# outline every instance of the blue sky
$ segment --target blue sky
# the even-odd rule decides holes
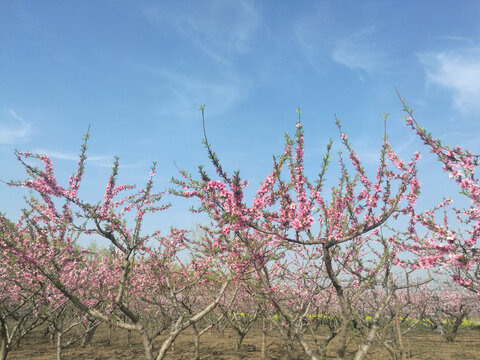
[[[402,107],[395,93],[395,87],[416,111],[417,120],[436,136],[453,145],[459,144],[479,153],[480,107],[480,2],[471,1],[371,1],[116,1],[13,1],[0,3],[0,157],[2,165],[1,180],[23,179],[23,169],[13,156],[13,149],[46,153],[51,156],[60,182],[66,184],[69,175],[74,171],[82,134],[91,126],[86,178],[82,188],[82,195],[89,200],[101,200],[114,155],[120,156],[120,182],[132,184],[144,184],[152,161],[158,161],[157,190],[170,187],[169,179],[177,174],[175,164],[194,173],[198,164],[208,162],[201,143],[202,133],[199,106],[206,103],[208,137],[228,171],[239,169],[252,185],[250,193],[270,171],[272,155],[282,153],[284,131],[294,132],[297,106],[302,107],[306,138],[306,168],[315,174],[329,137],[338,140],[334,120],[335,113],[339,117],[354,146],[369,169],[374,167],[383,132],[381,113],[390,113],[388,132],[394,148],[406,159],[416,150],[426,155],[420,165],[425,207],[456,189],[438,169],[438,165],[402,121]],[[174,207],[149,223],[163,229],[171,225],[190,228],[199,220],[186,212],[189,205],[181,200],[167,197]],[[18,216],[25,192],[0,184],[1,211],[13,219]],[[337,175],[333,168],[329,177],[334,180]]]

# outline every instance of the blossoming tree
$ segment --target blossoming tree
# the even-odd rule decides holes
[[[249,249],[251,257],[250,269],[254,265],[263,294],[271,294],[266,297],[275,307],[287,326],[292,328],[290,317],[273,297],[275,286],[270,280],[271,272],[275,265],[268,266],[270,260],[277,261],[271,250],[280,249],[299,254],[311,247],[310,257],[317,263],[317,273],[328,278],[335,291],[341,310],[342,323],[337,358],[344,358],[349,328],[353,318],[353,304],[366,289],[377,284],[387,277],[399,251],[398,244],[392,237],[383,237],[382,227],[389,218],[403,214],[409,216],[410,221],[419,191],[419,182],[416,176],[416,163],[420,156],[416,152],[411,161],[406,163],[399,159],[385,138],[380,154],[380,159],[375,180],[369,179],[338,120],[336,122],[351,166],[339,155],[340,171],[338,183],[330,189],[330,194],[325,194],[324,184],[331,154],[332,141],[328,144],[318,177],[313,181],[308,180],[304,170],[304,139],[300,108],[294,137],[286,136],[284,153],[274,159],[273,169],[258,189],[250,206],[244,200],[244,189],[248,183],[242,180],[238,171],[231,177],[225,171],[207,139],[205,128],[204,105],[201,109],[204,128],[204,145],[217,174],[218,180],[212,180],[203,167],[199,167],[200,180],[196,180],[185,171],[181,171],[183,179],[172,180],[181,188],[175,192],[181,196],[198,199],[201,205],[198,210],[208,213],[213,223],[213,228],[218,235],[219,246],[227,239],[238,239]],[[313,359],[318,358],[303,339],[300,332],[296,332],[297,339],[306,353]],[[383,301],[386,305],[394,293],[388,293]],[[282,177],[285,169],[289,171],[287,177]]]
[[[180,332],[200,320],[217,305],[229,283],[229,275],[222,273],[215,263],[197,263],[190,258],[182,262],[178,257],[179,251],[188,250],[186,232],[182,230],[171,229],[169,236],[162,236],[158,230],[151,234],[143,234],[142,226],[145,215],[165,210],[169,206],[159,204],[162,194],[153,192],[153,179],[156,169],[155,163],[145,187],[120,199],[119,193],[134,190],[133,186],[117,185],[119,163],[116,157],[105,191],[103,200],[96,203],[90,203],[82,200],[79,195],[79,189],[85,169],[88,132],[84,139],[76,172],[69,178],[68,187],[62,187],[55,178],[52,163],[48,156],[17,152],[17,158],[25,168],[30,178],[24,181],[11,182],[10,186],[23,186],[38,193],[41,199],[31,198],[28,202],[29,206],[15,227],[2,236],[2,247],[25,265],[24,270],[34,269],[38,281],[51,283],[79,312],[124,330],[136,332],[141,336],[146,360],[162,359]],[[112,255],[109,259],[96,259],[77,246],[77,239],[81,236],[90,236],[94,234],[99,235],[108,240],[113,248]],[[208,299],[201,307],[186,308],[189,289],[211,278],[206,278],[211,272],[216,272]],[[168,328],[170,332],[158,350],[154,348],[154,340]],[[27,161],[34,159],[43,163],[43,169],[38,168]],[[134,219],[131,227],[128,215],[133,213]],[[160,317],[168,313],[167,321]]]
[[[420,246],[414,249],[422,254],[418,262],[431,266],[445,266],[450,272],[453,281],[475,292],[480,293],[480,253],[478,245],[480,234],[480,189],[479,180],[474,171],[479,165],[480,155],[476,155],[458,146],[452,147],[443,144],[440,140],[435,138],[417,123],[413,115],[413,110],[406,105],[405,100],[399,96],[404,106],[406,124],[422,139],[424,143],[442,164],[443,170],[448,173],[449,177],[455,181],[461,190],[461,194],[467,197],[470,201],[470,207],[458,209],[453,206],[451,198],[444,200],[436,207],[423,213],[415,215],[415,221],[423,225],[430,232],[424,236],[412,227],[409,236]]]

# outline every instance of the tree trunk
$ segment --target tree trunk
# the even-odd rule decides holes
[[[200,360],[200,334],[196,326],[194,323],[193,328],[195,336],[194,338],[195,356],[195,360]]]
[[[337,359],[341,360],[344,358],[346,350],[348,334],[348,330],[352,319],[352,312],[350,308],[350,304],[345,297],[342,286],[333,269],[333,265],[330,251],[330,247],[325,243],[323,247],[325,266],[328,276],[330,279],[337,295],[341,310],[342,314],[342,320],[341,327],[339,333],[339,344],[337,348],[336,355]]]
[[[296,360],[296,357],[294,356],[293,347],[293,343],[290,339],[286,339],[285,346],[287,353],[287,359],[290,360]]]
[[[127,330],[127,342],[129,347],[132,348],[133,344],[132,343],[132,332],[131,330]]]
[[[156,358],[156,360],[163,360],[168,350],[170,349],[176,338],[182,330],[181,328],[180,328],[172,330],[169,336],[163,343]]]
[[[265,359],[266,357],[266,346],[267,328],[265,316],[262,316],[262,336],[261,355],[261,359]]]
[[[169,336],[167,338],[163,343],[155,360],[163,360],[168,350],[169,350],[179,334],[184,330],[201,320],[213,310],[217,306],[225,291],[230,281],[226,281],[222,286],[215,300],[209,304],[202,310],[198,312],[185,322],[183,322],[183,316],[180,316],[173,326]]]
[[[393,292],[386,296],[383,300],[380,306],[375,313],[373,318],[370,324],[368,333],[366,338],[360,349],[356,353],[355,360],[362,360],[366,355],[371,346],[379,327],[379,323],[380,317],[383,313],[387,305],[390,301],[393,295]]]
[[[62,343],[61,345],[62,338],[62,334],[60,331],[56,331],[55,333],[56,345],[56,350],[57,360],[62,360]]]
[[[0,360],[6,360],[8,351],[8,331],[6,325],[6,321],[2,318],[0,322],[0,334],[1,338],[0,355]]]
[[[107,346],[110,346],[111,344],[113,332],[113,326],[112,324],[108,324],[107,342]]]
[[[405,348],[403,342],[403,337],[400,325],[400,321],[399,317],[400,311],[400,303],[397,296],[395,294],[394,296],[395,308],[395,312],[394,323],[397,342],[398,347],[400,355],[400,359],[402,359],[402,360],[406,358],[406,353]]]
[[[7,346],[7,340],[2,336],[1,342],[0,353],[0,360],[6,360],[8,351]]]
[[[454,342],[458,332],[460,326],[466,316],[467,315],[462,314],[454,320],[453,326],[447,326],[444,333],[446,338],[447,342]]]
[[[145,360],[154,360],[153,349],[153,345],[151,340],[148,335],[144,329],[143,328],[140,332],[140,334],[142,339],[143,347],[144,345]]]
[[[337,347],[336,354],[336,358],[339,359],[343,359],[345,355],[347,345],[348,333],[351,321],[351,313],[346,313],[348,314],[342,314],[342,321],[339,333],[339,343]]]
[[[247,333],[237,331],[237,336],[235,348],[235,351],[240,351],[243,340],[246,334]]]
[[[84,347],[90,344],[97,329],[99,325],[99,323],[95,324],[97,325],[94,325],[87,330],[82,340],[81,346]]]
[[[311,360],[320,360],[320,357],[319,357],[313,352],[305,341],[301,336],[297,335],[297,339],[302,347],[305,353],[309,356]]]

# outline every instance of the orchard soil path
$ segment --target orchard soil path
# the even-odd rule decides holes
[[[461,329],[455,343],[448,344],[441,335],[427,329],[418,329],[406,334],[404,341],[409,354],[409,359],[433,360],[460,359],[471,360],[480,359],[480,330],[472,329]],[[101,326],[93,338],[91,345],[84,347],[77,345],[72,346],[63,350],[63,360],[143,360],[143,350],[140,340],[132,335],[132,347],[128,345],[126,332],[117,329],[113,333],[111,345],[107,345],[107,330],[105,326]],[[254,328],[244,339],[241,351],[234,351],[235,333],[227,328],[222,336],[216,330],[201,337],[201,360],[260,360],[261,334],[259,329]],[[7,360],[56,360],[56,349],[44,335],[44,330],[39,329],[26,338],[22,340],[19,349],[10,351]],[[167,360],[194,360],[193,332],[187,331],[177,339],[174,350],[169,351]],[[267,359],[285,359],[284,351],[278,334],[270,333],[267,339]],[[367,359],[390,359],[389,354],[383,346],[375,344],[367,356]],[[352,358],[359,342],[354,340],[349,345],[350,354],[347,358]],[[334,344],[331,343],[327,358],[334,359]],[[306,359],[298,348],[298,360]]]

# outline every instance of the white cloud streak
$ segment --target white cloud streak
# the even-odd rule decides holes
[[[433,52],[421,54],[419,56],[420,61],[425,68],[426,78],[429,83],[437,85],[446,89],[451,93],[454,106],[462,113],[467,114],[473,114],[480,111],[480,47],[472,47],[464,50],[460,50],[434,53]]]
[[[71,161],[79,161],[79,154],[72,153],[68,153],[60,152],[42,148],[34,150],[34,153],[42,154],[46,155],[52,159]],[[92,162],[92,166],[105,167],[111,167],[114,161],[114,157],[109,155],[95,155],[89,157],[87,153],[87,162]]]
[[[316,8],[300,17],[294,25],[293,32],[303,54],[312,67],[319,73],[326,73],[327,59],[348,68],[362,78],[366,75],[372,76],[377,71],[383,70],[389,65],[389,58],[387,52],[374,42],[376,29],[367,23],[359,25],[352,29],[348,29],[340,21],[336,20],[336,15],[327,2],[320,2]]]
[[[190,72],[186,73],[171,64],[167,66],[151,66],[138,61],[133,67],[161,78],[165,94],[164,105],[156,111],[158,115],[174,115],[181,117],[198,116],[198,107],[203,104],[214,105],[208,110],[211,116],[222,114],[245,99],[252,85],[252,81],[238,69],[235,63],[239,56],[249,52],[260,23],[260,17],[252,1],[225,0],[220,2],[210,1],[195,1],[178,5],[154,3],[141,7],[141,13],[153,27],[166,34],[172,34],[191,44],[200,51],[199,56],[205,55],[216,63],[212,69],[200,72],[195,68]]]
[[[95,167],[100,168],[112,168],[114,163],[114,156],[91,156],[86,158],[86,162]],[[79,156],[75,154],[71,153],[64,153],[41,149],[33,152],[38,153],[46,155],[50,158],[60,160],[73,161],[77,162],[79,160]],[[119,169],[133,169],[147,166],[145,161],[140,161],[132,163],[124,163],[120,160],[119,165]]]
[[[17,114],[14,110],[10,108],[8,113],[9,113],[8,119],[0,124],[0,144],[15,144],[29,141],[31,137],[32,133],[32,125]]]
[[[181,6],[172,6],[171,2],[166,5],[155,3],[142,7],[141,12],[150,23],[161,30],[169,30],[173,28],[178,34],[192,43],[217,61],[223,63],[230,54],[241,54],[249,51],[251,41],[260,22],[258,13],[250,1],[227,0],[223,1],[193,1],[186,6],[183,2]]]
[[[383,53],[372,43],[374,28],[368,27],[357,33],[339,39],[331,52],[331,56],[334,61],[349,68],[350,70],[361,73],[363,72],[368,74],[371,76],[375,71],[383,68],[386,64],[387,56]]]
[[[206,80],[192,74],[184,74],[155,67],[140,65],[134,65],[136,68],[162,78],[163,82],[169,90],[167,95],[171,98],[165,101],[166,106],[159,109],[158,114],[167,115],[175,114],[181,116],[198,116],[198,107],[203,104],[214,105],[209,111],[209,115],[217,115],[223,113],[241,101],[246,97],[251,86],[250,81],[244,79],[233,72],[229,72],[222,77]]]

